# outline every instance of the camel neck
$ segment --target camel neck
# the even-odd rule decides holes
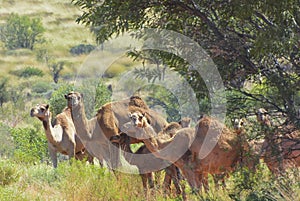
[[[89,121],[86,117],[84,107],[82,106],[83,107],[78,107],[74,109],[70,110],[72,111],[72,117],[77,133],[81,139],[82,140],[87,141],[91,139],[91,135],[89,132]]]
[[[57,142],[54,137],[54,134],[52,130],[51,122],[51,118],[49,115],[49,118],[42,120],[43,125],[45,132],[47,138],[49,142],[53,144],[57,143]]]

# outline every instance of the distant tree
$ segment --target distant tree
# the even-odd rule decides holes
[[[21,48],[27,48],[32,50],[34,46],[35,43],[40,42],[42,38],[42,34],[45,30],[42,24],[42,23],[41,19],[37,18],[30,19],[28,16],[20,16],[17,14],[11,14],[8,18],[6,23],[0,28],[0,38],[1,40],[4,44],[7,49],[11,50]]]
[[[52,75],[53,79],[54,82],[57,83],[58,83],[58,82],[60,75],[60,74],[64,67],[65,63],[64,61],[58,61],[60,62],[54,61],[50,61],[52,62],[48,62],[47,64],[50,71]]]
[[[3,103],[7,102],[9,99],[9,93],[7,89],[8,79],[9,78],[4,77],[2,78],[0,78],[0,107],[4,106],[3,105]]]

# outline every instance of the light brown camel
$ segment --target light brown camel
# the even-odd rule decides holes
[[[140,172],[141,178],[142,178],[143,186],[147,193],[148,189],[147,182],[150,188],[154,188],[153,175],[153,170],[160,170],[164,167],[165,172],[165,176],[163,184],[165,193],[168,194],[171,192],[171,182],[172,180],[176,189],[176,193],[178,196],[182,194],[184,200],[185,198],[185,190],[184,186],[180,187],[179,183],[181,179],[180,173],[176,166],[162,159],[156,157],[149,151],[145,145],[142,146],[133,154],[132,150],[130,148],[131,141],[136,139],[131,137],[124,133],[120,135],[114,136],[110,140],[118,143],[125,148],[122,149],[130,153],[124,155],[126,160],[131,164],[137,166]],[[177,130],[181,129],[184,126],[189,127],[191,119],[186,117],[177,123],[173,122],[169,124],[157,135],[167,139],[171,137],[175,134]],[[147,158],[142,156],[136,156],[135,154],[147,154]],[[145,160],[152,162],[150,163],[145,162]]]
[[[128,115],[129,111],[128,108],[141,108],[146,109],[149,113],[156,131],[160,131],[167,123],[166,120],[157,113],[149,109],[145,102],[139,97],[133,95],[129,100],[125,100],[113,102],[108,103],[102,106],[98,111],[95,117],[89,120],[86,117],[83,100],[82,94],[75,92],[71,92],[64,97],[68,100],[68,106],[71,110],[72,118],[74,122],[76,130],[80,138],[87,149],[90,152],[99,159],[103,159],[107,162],[110,167],[114,169],[120,166],[119,153],[117,146],[114,146],[109,140],[112,136],[117,135],[121,132],[121,126],[125,124],[129,121]]]
[[[42,105],[37,105],[31,109],[30,113],[31,117],[37,117],[43,124],[48,143],[48,148],[49,152],[54,168],[58,167],[57,166],[57,154],[58,152],[62,154],[67,155],[71,158],[74,157],[77,159],[82,160],[86,157],[90,163],[93,163],[93,158],[85,149],[82,143],[76,134],[75,128],[73,123],[71,117],[70,109],[67,108],[62,111],[62,113],[58,114],[55,119],[54,126],[52,126],[51,119],[51,113],[48,104],[40,104]]]
[[[143,185],[146,195],[148,194],[148,190],[154,188],[154,178],[153,171],[157,169],[156,173],[163,169],[165,170],[165,176],[163,184],[164,189],[165,193],[170,193],[171,189],[171,180],[173,180],[176,190],[177,195],[180,195],[182,191],[179,185],[179,181],[180,179],[177,171],[175,166],[164,160],[160,159],[156,157],[147,149],[145,145],[142,145],[134,154],[130,147],[131,141],[130,143],[131,137],[124,133],[120,133],[122,134],[111,137],[111,141],[119,143],[123,150],[127,152],[124,155],[125,159],[132,165],[137,166],[142,180]],[[148,162],[151,161],[151,163]]]
[[[231,131],[226,127],[213,118],[203,117],[196,126],[196,130],[189,128],[183,128],[177,131],[174,137],[166,140],[158,137],[146,118],[147,114],[143,114],[139,112],[133,112],[131,116],[132,121],[137,130],[137,137],[143,140],[148,149],[157,157],[170,161],[181,170],[183,174],[192,188],[199,189],[202,183],[207,181],[208,174],[218,174],[233,170],[235,165],[240,159],[240,155],[242,147],[240,144],[236,133]],[[210,152],[205,154],[200,152],[203,147],[205,153],[206,149],[211,148]],[[212,147],[208,147],[203,142],[209,143]],[[207,136],[209,141],[204,141]]]
[[[300,131],[295,129],[293,125],[288,125],[283,128],[279,128],[275,129],[272,126],[268,112],[264,108],[260,108],[257,113],[257,120],[262,124],[265,135],[262,151],[263,151],[262,156],[270,171],[276,174],[283,172],[288,168],[295,167],[300,167]]]

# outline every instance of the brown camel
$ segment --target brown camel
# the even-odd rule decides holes
[[[192,188],[199,189],[202,183],[207,181],[208,174],[218,174],[233,170],[235,165],[240,159],[240,155],[242,147],[240,144],[236,133],[231,131],[215,119],[207,117],[203,117],[196,126],[196,130],[189,128],[183,128],[177,131],[174,137],[166,140],[160,137],[156,137],[157,135],[147,120],[146,115],[139,112],[135,112],[130,115],[134,126],[136,127],[138,138],[142,139],[148,149],[157,157],[170,161],[181,170],[183,174]],[[212,148],[209,153],[206,152],[208,148]],[[208,140],[210,141],[204,141],[208,134]],[[206,147],[209,144],[214,147]],[[204,154],[200,153],[204,150]]]
[[[89,120],[86,118],[82,94],[75,92],[71,92],[64,97],[68,100],[68,108],[70,108],[72,112],[72,118],[74,122],[76,130],[80,138],[87,149],[90,152],[99,159],[103,159],[107,162],[110,167],[114,169],[120,166],[119,153],[117,146],[115,146],[108,140],[113,136],[117,135],[122,132],[121,126],[129,121],[128,116],[129,111],[128,109],[129,107],[136,108],[141,108],[145,109],[149,112],[151,120],[156,131],[160,131],[166,124],[166,120],[157,113],[149,109],[145,102],[139,97],[134,96],[129,99],[131,100],[127,100],[112,102],[108,103],[102,106],[98,111],[95,117]]]
[[[262,148],[262,156],[265,162],[272,173],[278,174],[285,171],[287,168],[296,167],[300,167],[300,131],[295,129],[293,125],[288,125],[283,128],[277,128],[280,130],[273,129],[268,112],[264,108],[260,108],[257,113],[257,120],[262,124],[265,135],[264,142]]]
[[[42,120],[43,125],[46,135],[48,143],[48,148],[52,162],[55,169],[57,166],[57,152],[69,156],[69,158],[75,157],[76,159],[83,160],[86,156],[90,163],[93,163],[93,158],[85,149],[82,143],[76,134],[74,125],[71,118],[71,114],[68,108],[64,109],[62,113],[61,113],[56,116],[54,125],[52,128],[51,121],[51,113],[48,104],[37,105],[32,108],[30,113],[31,117],[37,117],[41,122]]]
[[[164,166],[169,166],[163,169],[165,170],[164,187],[165,193],[169,194],[171,191],[171,181],[173,180],[174,185],[176,189],[176,193],[178,196],[182,194],[184,200],[185,198],[185,190],[184,186],[180,187],[179,183],[181,179],[180,173],[176,166],[166,161],[156,157],[149,151],[145,145],[141,146],[134,154],[147,154],[147,158],[141,156],[135,157],[135,156],[130,148],[131,141],[136,139],[131,137],[124,133],[123,134],[111,137],[111,141],[118,143],[125,148],[122,149],[131,154],[124,154],[126,160],[132,165],[136,165],[139,169],[145,191],[148,191],[147,181],[150,188],[154,188],[153,175],[153,170],[161,170]],[[191,119],[186,117],[177,123],[173,122],[169,124],[157,135],[167,139],[171,137],[175,134],[177,130],[181,129],[184,126],[189,127]],[[145,160],[152,162],[150,163],[145,162]]]

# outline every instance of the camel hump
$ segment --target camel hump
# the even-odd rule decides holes
[[[141,108],[146,109],[148,110],[149,108],[142,98],[138,96],[132,96],[130,97],[129,106],[133,106]]]
[[[168,135],[175,135],[176,131],[182,128],[180,124],[177,122],[172,122],[168,124],[162,131],[163,134]]]

